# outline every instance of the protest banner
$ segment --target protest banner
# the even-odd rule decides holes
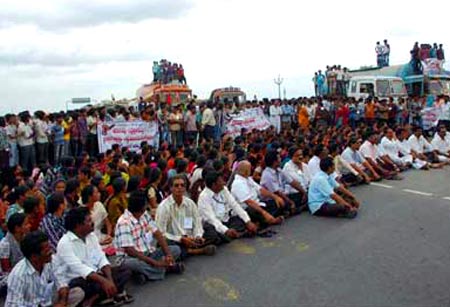
[[[422,119],[422,126],[424,130],[428,130],[436,126],[438,121],[439,108],[435,106],[431,107],[427,107],[425,108],[421,111]]]
[[[157,149],[159,142],[159,137],[158,124],[155,122],[133,121],[127,122],[116,122],[106,122],[98,125],[97,130],[99,149],[100,152],[104,152],[109,149],[111,149],[113,144],[119,144],[120,147],[127,147],[133,151],[140,150],[141,142],[145,141],[150,145],[155,146]]]
[[[270,127],[271,124],[260,108],[253,108],[247,109],[241,111],[237,114],[231,115],[231,119],[228,120],[226,124],[226,130],[227,134],[232,135],[230,136],[236,137],[241,134],[241,129],[246,128],[247,130],[251,130],[255,129],[260,130],[264,130]]]

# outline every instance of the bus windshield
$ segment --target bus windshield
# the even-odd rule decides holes
[[[399,80],[393,80],[392,82],[392,86],[391,90],[393,95],[406,95],[406,90],[403,82]]]
[[[378,97],[386,97],[390,96],[390,89],[389,80],[378,80],[376,81],[377,89],[377,93],[376,93]]]

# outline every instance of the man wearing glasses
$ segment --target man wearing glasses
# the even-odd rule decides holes
[[[192,200],[185,196],[186,190],[186,181],[184,176],[180,175],[176,175],[172,177],[171,186],[171,190],[172,194],[163,201],[158,207],[156,215],[156,223],[158,228],[169,241],[169,244],[176,243],[181,249],[181,255],[183,259],[189,255],[214,255],[216,251],[216,247],[208,242],[203,237],[204,231],[202,225],[197,205]]]

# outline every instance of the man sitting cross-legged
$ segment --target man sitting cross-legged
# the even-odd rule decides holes
[[[241,161],[238,166],[236,175],[231,186],[231,192],[241,206],[246,210],[253,222],[258,223],[260,228],[264,228],[270,225],[282,224],[284,218],[281,216],[282,212],[279,208],[283,208],[284,204],[283,200],[278,196],[257,184],[251,177],[251,164],[247,161]],[[260,197],[267,197],[273,200],[272,202],[263,202]]]
[[[158,206],[156,214],[156,223],[158,228],[170,242],[178,245],[181,249],[181,258],[183,259],[189,255],[214,255],[216,251],[216,247],[208,242],[203,237],[204,232],[197,206],[192,200],[185,196],[187,184],[186,178],[183,174],[178,174],[171,178],[171,183],[170,183],[172,194],[168,197]]]
[[[131,269],[135,273],[139,274],[140,279],[144,282],[148,280],[160,280],[164,279],[165,273],[169,271],[180,273],[184,272],[184,264],[175,262],[179,257],[181,252],[179,247],[175,245],[167,245],[165,238],[159,230],[146,209],[147,201],[145,193],[141,191],[135,191],[129,196],[128,207],[118,220],[115,230],[114,246],[117,248],[117,254],[123,257],[125,266]],[[155,248],[158,243],[159,248]]]
[[[204,236],[207,239],[219,244],[238,238],[246,233],[252,235],[256,234],[257,226],[251,220],[247,213],[236,201],[230,192],[225,186],[225,182],[222,175],[215,171],[210,171],[206,173],[205,179],[206,187],[200,194],[198,202],[199,212],[202,219],[205,233]]]
[[[84,294],[80,287],[75,287],[70,290],[62,273],[65,267],[55,263],[52,259],[52,250],[46,235],[40,231],[35,231],[26,235],[21,243],[21,249],[25,259],[20,260],[11,272],[8,279],[8,291],[5,306],[10,307],[39,306],[48,306],[61,307],[76,306],[84,299]]]
[[[65,266],[64,277],[69,283],[70,288],[78,287],[82,288],[85,293],[85,299],[84,306],[91,306],[97,301],[103,305],[115,306],[132,302],[133,298],[127,294],[124,289],[127,282],[131,276],[131,271],[123,265],[112,267],[106,257],[93,230],[93,224],[88,207],[80,207],[70,210],[65,217],[65,226],[67,230],[66,234],[62,237],[57,246],[57,252],[56,257],[60,264]]]
[[[353,218],[357,215],[357,211],[360,205],[360,203],[352,193],[341,185],[336,182],[332,175],[335,170],[333,159],[329,157],[321,160],[320,165],[321,170],[312,180],[308,193],[308,203],[311,214],[318,216],[328,216]],[[342,194],[344,196],[339,196],[338,192]]]

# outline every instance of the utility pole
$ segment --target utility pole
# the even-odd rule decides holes
[[[278,96],[280,100],[281,98],[281,85],[283,82],[284,81],[283,78],[280,77],[280,75],[278,75],[278,78],[274,79],[274,83],[278,86]]]

